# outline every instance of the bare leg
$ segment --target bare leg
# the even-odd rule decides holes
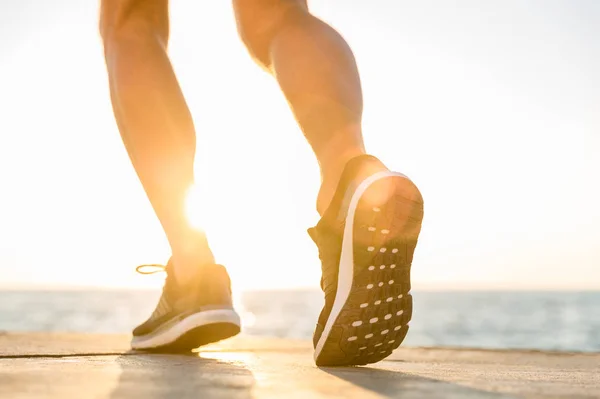
[[[276,78],[291,107],[298,122],[317,158],[321,169],[322,184],[317,201],[317,210],[322,214],[328,206],[335,191],[341,172],[349,159],[365,153],[361,129],[363,103],[360,79],[353,53],[343,38],[332,28],[309,13],[305,0],[233,0],[240,36],[256,61]]]
[[[305,0],[234,0],[239,32],[254,58],[276,78],[320,164],[322,180],[316,208],[322,216],[319,223],[308,231],[319,250],[322,272],[321,286],[324,292],[324,306],[318,319],[313,338],[315,349],[315,361],[318,366],[343,366],[373,363],[386,358],[404,339],[412,311],[412,298],[410,294],[410,269],[423,214],[422,199],[416,186],[401,175],[388,171],[382,163],[371,157],[349,160],[365,153],[361,131],[362,99],[360,80],[352,52],[344,40],[331,27],[309,14]],[[373,333],[364,335],[358,330],[361,320],[381,321],[370,326]],[[332,202],[338,183],[342,194],[354,189],[351,201],[344,195],[340,195]],[[346,165],[348,179],[339,179]],[[351,180],[362,181],[360,188],[355,188]],[[369,304],[365,300],[365,289],[369,290]],[[375,311],[378,318],[372,319]]]
[[[203,232],[192,229],[185,215],[185,197],[194,180],[193,169],[196,142],[193,122],[167,54],[169,30],[168,0],[103,0],[101,7],[101,29],[113,108],[120,132],[132,162],[150,201],[162,225],[172,249],[174,264],[178,280],[183,283],[195,272],[195,268],[204,263],[215,263]]]

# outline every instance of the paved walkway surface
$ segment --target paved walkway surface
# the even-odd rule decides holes
[[[119,335],[47,334],[0,333],[0,398],[12,399],[47,398],[138,398],[148,399],[201,398],[205,399],[226,398],[262,399],[267,398],[303,399],[324,398],[372,399],[395,398],[600,398],[600,354],[560,353],[525,351],[496,351],[429,348],[400,348],[390,359],[370,367],[342,368],[317,368],[312,361],[312,348],[308,342],[258,338],[239,337],[188,355],[153,355],[129,352],[128,337]]]

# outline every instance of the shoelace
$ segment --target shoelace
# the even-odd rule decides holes
[[[148,275],[157,273],[162,272],[166,272],[166,266],[161,264],[143,264],[136,267],[136,272],[143,275]],[[149,270],[151,271],[145,271],[143,270],[147,268],[151,269]]]

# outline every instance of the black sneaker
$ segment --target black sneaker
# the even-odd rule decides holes
[[[309,233],[317,245],[322,263],[322,275],[321,286],[325,295],[325,304],[318,321],[313,339],[315,350],[315,361],[318,366],[338,366],[361,365],[377,362],[388,356],[401,344],[407,333],[412,313],[410,270],[423,216],[423,200],[417,187],[404,175],[386,170],[378,159],[370,156],[360,156],[351,160],[346,166],[331,204],[315,228],[309,229]],[[356,177],[363,168],[372,168],[375,172],[362,181],[356,181]]]
[[[142,274],[149,274],[163,270],[167,272],[167,276],[163,289],[162,295],[156,308],[148,320],[133,330],[132,349],[165,352],[183,352],[237,335],[240,331],[240,318],[233,308],[229,275],[224,267],[220,265],[209,265],[202,267],[194,281],[188,283],[183,287],[178,286],[175,280],[171,261],[166,266],[158,265],[140,265],[136,270]],[[143,270],[150,267],[155,270],[148,272]]]

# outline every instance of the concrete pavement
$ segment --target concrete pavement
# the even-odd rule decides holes
[[[20,399],[41,398],[157,398],[242,398],[247,399],[284,398],[288,399],[339,398],[359,399],[405,398],[600,398],[600,354],[560,353],[529,351],[497,351],[432,348],[399,348],[390,359],[373,366],[350,368],[317,368],[312,361],[312,349],[309,342],[261,338],[240,337],[206,348],[193,355],[154,355],[129,352],[128,335],[2,333],[0,337],[0,398]]]

